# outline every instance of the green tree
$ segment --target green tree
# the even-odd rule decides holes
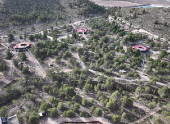
[[[156,107],[156,102],[150,102],[148,105],[149,108],[152,109]]]
[[[95,108],[93,104],[90,108],[90,109],[93,113],[94,108]]]
[[[150,87],[146,87],[145,90],[145,92],[149,94],[151,91]]]
[[[102,109],[100,108],[95,108],[94,113],[96,116],[102,116]]]
[[[76,102],[73,106],[73,111],[79,111],[80,107],[81,106],[77,103]]]
[[[55,61],[58,65],[60,61],[60,57],[57,56],[55,60]]]
[[[77,34],[74,32],[72,35],[73,38],[76,39],[77,39]]]
[[[58,113],[57,108],[50,108],[49,111],[49,116],[53,118],[57,117],[58,115]]]
[[[29,67],[23,67],[22,70],[22,74],[26,74],[24,75],[29,74]]]
[[[110,109],[114,109],[116,107],[117,103],[117,101],[115,97],[112,101],[110,99],[108,103],[107,101],[106,107]]]
[[[123,100],[122,101],[122,106],[132,107],[133,105],[133,100],[132,99],[127,97],[128,96],[124,96]]]
[[[127,116],[127,115],[124,111],[122,114],[123,119],[124,118],[128,117]]]
[[[57,106],[57,109],[62,111],[64,107],[63,104],[63,102],[59,102]]]
[[[22,39],[23,39],[22,35],[20,35],[19,38]]]
[[[132,46],[128,46],[127,49],[127,53],[132,53]]]
[[[84,53],[84,49],[82,48],[77,48],[77,52],[80,56],[81,55]]]
[[[6,77],[7,75],[7,71],[3,70],[3,76]]]
[[[6,54],[6,59],[9,59],[10,60],[13,56],[11,52],[9,51],[7,51]]]
[[[74,114],[72,110],[67,110],[69,111],[64,111],[63,114],[64,117],[66,117],[70,118],[74,117]]]
[[[29,38],[30,41],[34,41],[35,40],[34,35],[30,35]]]
[[[24,35],[24,40],[26,40],[27,34],[25,30]]]
[[[153,123],[156,124],[163,124],[163,123],[160,117],[158,116],[154,116],[152,119]]]
[[[115,123],[119,123],[121,119],[122,118],[118,115],[114,115],[116,116],[113,116],[113,120]]]
[[[90,103],[94,103],[94,98],[91,98],[90,101]]]
[[[72,101],[69,101],[65,104],[69,107],[70,107],[72,103],[70,102]]]
[[[31,26],[31,30],[32,32],[36,29],[35,28],[34,26]]]
[[[7,114],[8,110],[9,110],[7,106],[2,106],[4,107],[1,107],[0,111],[0,115],[1,117],[5,117]]]
[[[43,100],[42,101],[42,102],[40,106],[40,109],[43,111],[45,111],[50,108],[50,105]]]
[[[22,61],[26,61],[27,58],[25,53],[20,53],[20,55],[19,55]]]
[[[15,40],[13,34],[8,34],[8,42],[13,42],[11,41]]]
[[[38,124],[39,122],[39,117],[38,113],[36,113],[33,111],[30,115],[28,122],[31,124]]]
[[[137,87],[135,91],[136,94],[141,94],[142,92],[142,88],[141,87]]]
[[[169,89],[167,85],[163,86],[162,88],[158,90],[158,94],[159,94],[161,98],[165,98],[168,94],[169,93]]]
[[[83,98],[82,99],[82,105],[86,105],[87,101],[87,99]]]
[[[57,99],[53,96],[49,98],[49,101],[51,104],[58,105],[59,99]]]

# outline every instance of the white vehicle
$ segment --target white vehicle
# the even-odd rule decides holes
[[[125,70],[119,70],[119,72],[123,73],[127,73],[126,72]]]

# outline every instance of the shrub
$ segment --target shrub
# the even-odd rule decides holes
[[[121,119],[122,118],[118,115],[114,115],[116,116],[113,116],[113,120],[115,123],[119,123]]]
[[[49,111],[49,116],[53,118],[58,116],[58,113],[57,108],[50,108]]]
[[[96,116],[102,116],[102,109],[100,108],[95,108],[94,113]]]

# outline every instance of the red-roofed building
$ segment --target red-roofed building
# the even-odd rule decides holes
[[[90,30],[86,28],[81,28],[77,29],[74,29],[74,31],[79,33],[82,34],[84,33],[85,34],[90,32]]]
[[[140,45],[136,45],[132,47],[132,49],[133,51],[137,49],[138,49],[142,52],[147,52],[148,50],[148,48],[144,46]]]
[[[22,42],[17,44],[12,48],[16,51],[26,51],[26,50],[31,48],[34,47],[34,44],[27,42]]]

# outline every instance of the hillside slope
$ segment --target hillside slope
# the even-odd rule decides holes
[[[169,38],[170,30],[169,31],[170,27],[170,9],[168,8],[157,8],[139,9],[122,8],[121,16],[125,19],[129,21],[134,25],[139,26],[142,28],[149,30],[152,32],[155,32],[157,34],[162,35],[168,38]]]
[[[88,17],[88,16],[105,12],[105,9],[88,0],[82,0],[84,1],[78,0],[73,1],[63,0],[16,0],[4,0],[1,5],[0,12],[0,27],[9,26],[10,24],[14,25],[18,25],[34,23],[45,22],[47,23],[51,21],[58,20],[63,20],[61,21],[68,20],[72,20],[72,18],[80,17],[80,16],[84,16]],[[75,16],[76,15],[77,15],[79,16]]]
[[[8,25],[9,22],[15,25],[26,24],[30,22],[46,22],[55,18],[56,14],[57,15],[59,14],[56,12],[60,12],[62,11],[62,7],[59,1],[60,0],[47,0],[49,1],[43,0],[4,0],[1,8],[0,13],[3,16],[0,16],[0,20],[3,22],[3,26],[4,24]],[[58,18],[60,18],[59,16]]]

